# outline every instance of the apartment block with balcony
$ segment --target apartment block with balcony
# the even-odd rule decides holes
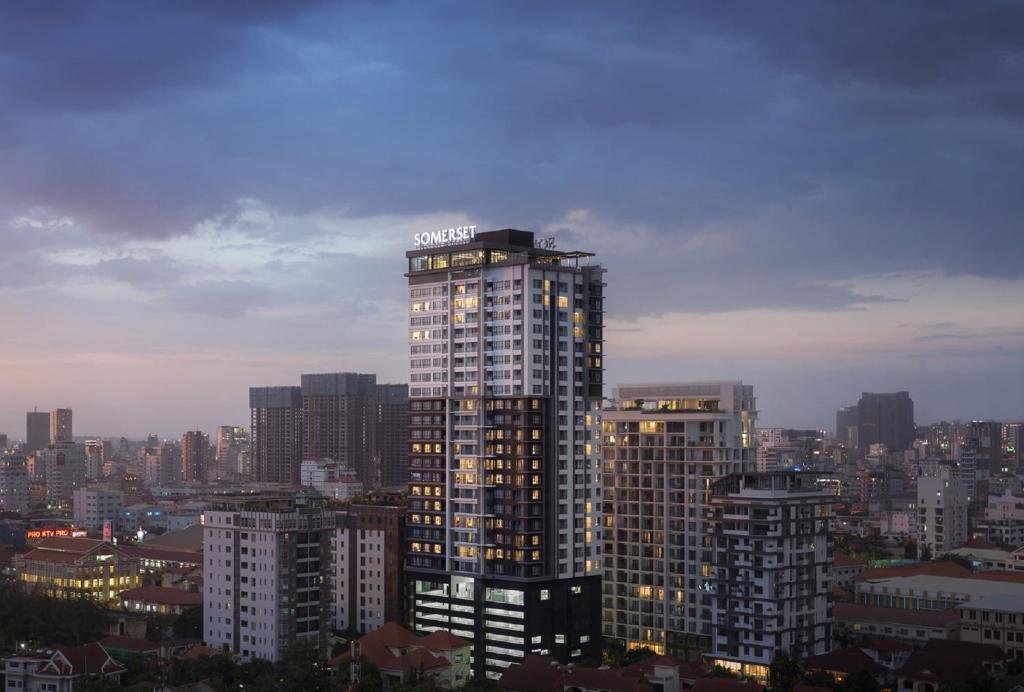
[[[766,682],[769,664],[781,653],[797,659],[823,654],[831,650],[833,617],[829,598],[834,547],[829,529],[832,495],[817,485],[812,474],[779,473],[738,473],[713,483],[707,517],[706,552],[713,566],[709,577],[701,583],[702,600],[711,606],[712,647],[708,658],[716,664]]]
[[[710,501],[711,483],[730,474],[754,469],[756,403],[752,386],[728,381],[712,382],[620,385],[613,394],[614,406],[603,410],[603,531],[604,565],[602,591],[603,636],[622,641],[628,648],[648,647],[659,653],[695,658],[710,649],[711,613],[701,586],[711,573],[710,553],[705,549],[705,509]]]

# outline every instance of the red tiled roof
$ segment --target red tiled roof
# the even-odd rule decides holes
[[[926,650],[921,650],[912,654],[904,664],[897,672],[898,677],[922,681],[940,683],[944,681],[952,681],[961,680],[970,674],[972,670],[980,671],[982,667],[979,661],[963,656],[949,656]]]
[[[172,587],[152,586],[143,586],[121,592],[120,597],[122,602],[130,600],[176,606],[192,606],[201,605],[203,601],[203,595]]]
[[[446,667],[451,665],[445,658],[435,656],[424,649],[414,648],[407,653],[397,657],[392,657],[377,664],[379,669],[383,671],[398,672],[414,671],[418,670],[425,671]]]
[[[83,554],[87,553],[96,547],[103,544],[103,541],[96,539],[68,537],[49,537],[41,540],[34,546],[37,548],[73,552],[77,552]]]
[[[972,574],[970,578],[975,579],[989,581],[995,581],[1017,583],[1024,583],[1024,573],[1016,571],[1002,570],[982,570]]]
[[[862,671],[877,675],[883,672],[884,668],[873,660],[868,654],[858,648],[839,648],[827,653],[809,658],[804,661],[805,667],[810,670],[819,670],[840,672],[845,674]]]
[[[437,630],[417,640],[416,645],[427,649],[431,651],[448,651],[466,647],[471,647],[472,643],[445,630]]]
[[[192,660],[215,655],[221,653],[220,650],[206,646],[197,644],[190,647],[177,658]]]
[[[892,608],[851,603],[833,603],[833,613],[835,620],[866,620],[878,622],[888,622],[935,628],[946,628],[958,622],[958,613],[955,608],[943,611],[936,611],[916,610],[901,608]]]
[[[866,562],[867,561],[838,552],[834,554],[833,563],[835,567],[866,566]]]
[[[512,665],[504,670],[498,682],[498,689],[535,692],[562,692],[564,686],[562,682],[567,674],[565,670],[557,665],[556,660],[549,656],[541,656],[532,654],[526,656],[522,663]]]
[[[47,669],[58,675],[69,676],[75,676],[97,674],[105,675],[123,671],[125,667],[112,658],[106,650],[96,642],[76,647],[57,647],[56,652],[51,656],[49,661],[41,670]]]
[[[610,692],[646,692],[648,686],[645,681],[632,677],[628,677],[620,670],[587,668],[583,667],[574,667],[563,681],[563,685],[575,687],[601,689]]]
[[[999,646],[975,642],[931,639],[926,643],[924,650],[945,656],[965,656],[980,661],[999,661],[1004,660],[1010,656],[1002,650]]]
[[[358,640],[360,644],[364,649],[368,646],[379,645],[394,648],[402,648],[413,645],[418,639],[415,634],[410,632],[395,622],[387,622],[380,628],[365,635]]]

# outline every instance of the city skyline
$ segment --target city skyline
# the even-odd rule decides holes
[[[0,30],[0,89],[8,106],[0,123],[0,236],[5,242],[0,264],[0,431],[21,438],[25,411],[71,406],[78,430],[88,434],[175,437],[186,430],[246,422],[247,387],[286,384],[306,372],[374,372],[381,382],[404,382],[402,256],[418,233],[471,223],[481,230],[514,227],[556,239],[559,249],[595,251],[609,272],[607,384],[739,378],[758,387],[764,425],[831,427],[835,410],[867,391],[911,391],[919,420],[1024,418],[1024,267],[1018,242],[1021,104],[1010,97],[1021,77],[1015,36],[1024,16],[1014,5],[875,5],[856,9],[796,3],[790,14],[762,6],[734,11],[712,5],[657,9],[534,5],[531,13],[453,4],[435,14],[409,2],[384,7],[311,3],[220,9],[191,5],[156,9],[75,7],[63,21],[44,22],[36,7],[10,9]]]

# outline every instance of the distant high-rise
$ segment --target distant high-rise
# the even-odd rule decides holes
[[[166,442],[153,447],[146,447],[142,454],[142,475],[147,486],[166,485],[178,484],[182,478],[181,450],[178,444],[171,442]]]
[[[304,435],[302,389],[296,386],[250,387],[251,431],[251,449],[250,462],[258,482],[299,483],[301,462],[303,458]]]
[[[836,437],[840,443],[848,447],[857,447],[857,428],[859,424],[859,410],[858,406],[845,406],[838,409],[836,415],[836,428],[835,433]]]
[[[20,455],[6,455],[0,454],[0,510],[23,513],[28,510],[29,477],[25,457]]]
[[[858,403],[858,448],[868,449],[874,444],[884,444],[889,451],[904,451],[912,447],[915,434],[914,421],[914,404],[907,391],[891,393],[876,393],[864,392]]]
[[[377,415],[375,439],[376,447],[375,457],[379,472],[379,484],[386,486],[402,485],[407,484],[409,479],[408,460],[408,445],[409,401],[407,384],[377,384]]]
[[[249,438],[248,432],[244,427],[234,426],[220,426],[217,430],[216,438],[215,461],[211,479],[239,478],[247,475],[247,470],[241,467],[247,465]]]
[[[210,452],[209,434],[199,431],[188,431],[181,437],[182,469],[183,480],[187,482],[196,482],[203,483],[207,482]]]
[[[966,446],[972,448],[977,458],[977,469],[986,472],[986,476],[990,473],[998,473],[1002,465],[1002,425],[994,421],[979,421],[971,421],[966,428],[965,439]]]
[[[50,413],[44,412],[33,411],[26,413],[26,429],[25,446],[24,451],[26,455],[30,455],[37,451],[46,447],[50,441]]]
[[[49,435],[51,444],[68,443],[73,441],[72,420],[72,410],[69,408],[59,408],[52,411],[49,418]]]
[[[377,423],[377,393],[376,376],[372,374],[344,373],[327,373],[323,374],[302,374],[301,383],[305,429],[304,460],[329,459],[348,464],[364,484],[371,485]]]

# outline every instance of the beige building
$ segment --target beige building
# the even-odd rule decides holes
[[[15,558],[14,566],[19,580],[27,590],[38,590],[52,597],[70,599],[84,597],[103,603],[119,600],[120,592],[140,586],[138,560],[129,556],[117,547],[99,540],[84,538],[51,537],[42,540],[32,550]]]
[[[684,655],[711,650],[711,597],[704,587],[714,568],[704,512],[711,502],[711,483],[731,474],[754,469],[756,403],[752,386],[736,381],[709,382],[621,385],[614,392],[615,406],[602,411],[604,566],[602,586],[603,636],[621,641],[627,648],[648,647],[659,654]]]
[[[960,619],[960,637],[962,641],[994,645],[1018,659],[1024,659],[1024,599],[1015,596],[1001,595],[992,595],[976,598],[964,603],[959,607]]]

